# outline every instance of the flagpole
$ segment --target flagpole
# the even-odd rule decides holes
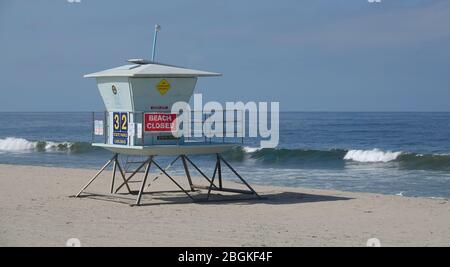
[[[151,61],[154,62],[155,58],[155,54],[157,38],[158,33],[161,29],[161,26],[157,24],[155,26],[154,38],[153,41],[153,45],[152,56]]]

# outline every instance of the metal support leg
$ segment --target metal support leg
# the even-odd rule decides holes
[[[76,196],[77,197],[79,197],[86,188],[89,187],[92,182],[96,180],[101,173],[106,169],[117,156],[117,154],[116,154],[103,166],[91,180],[82,188]]]
[[[115,179],[117,167],[117,155],[114,160],[113,167],[112,176],[111,185],[110,192],[112,195],[114,188]]]
[[[145,172],[144,178],[143,178],[140,190],[138,194],[137,201],[136,200],[136,205],[140,205],[140,203],[143,191],[144,191],[146,182],[148,177],[149,171],[151,167],[153,157],[154,156],[150,157],[150,161],[149,161],[147,166]]]
[[[195,191],[191,177],[188,167],[186,160],[184,155],[181,155],[182,162],[184,167],[187,178],[191,189],[191,191]]]
[[[217,186],[214,185],[214,182],[216,175],[218,167],[218,163],[216,161],[216,164],[213,176],[211,182],[209,189],[208,188],[207,200],[209,200],[211,193],[212,188]]]
[[[218,169],[218,166],[216,162],[215,168],[213,173],[213,177],[216,177]],[[214,181],[211,181],[211,185],[213,185],[211,187],[217,188],[214,183]]]
[[[219,184],[219,188],[222,189],[223,189],[222,178],[221,162],[220,160],[221,158],[219,154],[217,154],[217,168],[218,172]]]
[[[258,198],[262,199],[262,197],[258,194],[257,193],[241,176],[224,158],[219,155],[218,154],[219,159],[224,162],[231,171],[247,186],[253,194],[255,194]]]

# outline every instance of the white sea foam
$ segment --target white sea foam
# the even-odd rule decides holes
[[[46,142],[45,143],[45,151],[60,151],[65,149],[70,150],[73,144],[69,142],[63,142],[61,143],[48,141]]]
[[[364,162],[368,163],[373,162],[389,162],[397,159],[402,153],[403,152],[396,152],[386,151],[386,152],[378,149],[375,149],[371,150],[352,150],[348,151],[344,158],[346,160],[350,160],[358,162]]]
[[[9,137],[4,139],[0,139],[0,152],[29,152],[38,150],[41,151],[46,151],[50,152],[55,151],[62,151],[69,150],[73,147],[73,143],[67,142],[53,142],[49,141],[39,142],[31,141],[21,138]]]
[[[245,146],[247,147],[243,147],[243,150],[247,153],[253,153],[258,151],[259,150],[261,149],[259,148],[249,147]]]
[[[29,141],[25,139],[21,138],[20,138],[9,137],[4,139],[0,139],[0,151],[9,151],[14,152],[27,151],[34,150],[36,146],[36,143],[34,142]]]

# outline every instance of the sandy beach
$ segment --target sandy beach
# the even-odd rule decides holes
[[[253,186],[264,196],[264,200],[248,200],[222,201],[210,203],[193,203],[181,193],[165,193],[143,196],[144,206],[132,207],[135,196],[126,195],[114,197],[93,196],[80,198],[71,198],[97,171],[91,170],[22,166],[0,165],[0,246],[64,246],[69,238],[78,238],[83,246],[293,246],[365,246],[368,238],[378,238],[383,246],[450,246],[450,205],[448,200],[438,199],[412,198],[364,193],[356,193],[298,188],[290,188],[263,186]],[[89,192],[107,193],[110,185],[109,173],[104,174],[89,188]],[[161,178],[151,185],[151,190],[176,189],[167,178]],[[219,200],[229,196],[213,196]],[[177,177],[182,184],[185,179]],[[152,172],[151,178],[157,174]]]

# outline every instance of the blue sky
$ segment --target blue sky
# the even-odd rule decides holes
[[[1,82],[0,111],[80,111],[103,110],[103,105],[93,80],[81,78],[85,74],[125,64],[128,58],[150,58],[154,23],[160,23],[163,28],[159,36],[157,61],[205,70],[224,73],[223,77],[201,79],[196,90],[205,94],[206,100],[227,101],[279,101],[283,111],[450,111],[450,0],[383,0],[378,4],[370,4],[367,0],[249,1],[210,1],[83,0],[78,4],[72,4],[65,0],[1,0],[0,5],[0,64]]]

